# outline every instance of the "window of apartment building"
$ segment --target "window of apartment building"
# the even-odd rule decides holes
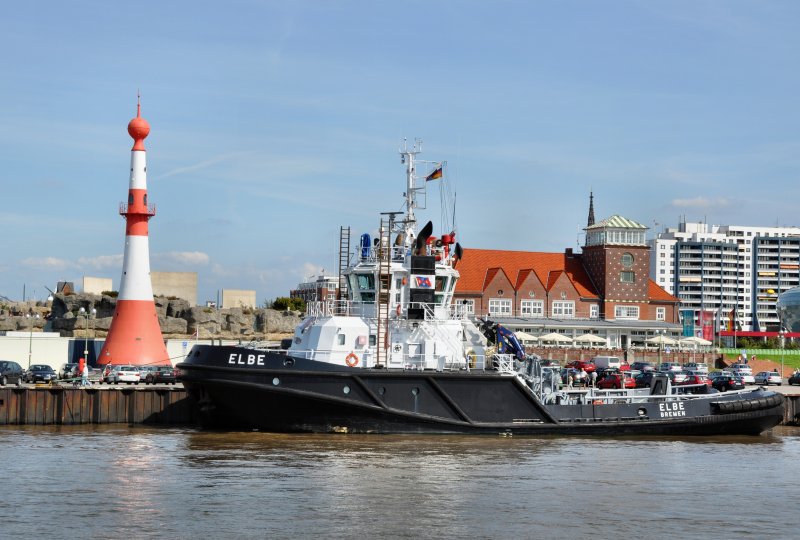
[[[664,266],[666,265],[666,261],[662,261],[664,260],[660,261],[660,266]]]
[[[591,304],[590,307],[590,318],[599,318],[599,305],[595,304]]]
[[[620,319],[639,319],[639,306],[615,306],[615,318]]]
[[[552,317],[562,317],[569,318],[574,317],[574,301],[553,301],[552,306]]]
[[[664,321],[666,317],[666,308],[664,307],[657,307],[656,310],[656,320],[659,321]]]
[[[635,280],[633,271],[623,271],[621,272],[620,273],[620,282],[625,283],[634,283]]]
[[[490,298],[489,303],[489,312],[492,316],[505,315],[512,315],[512,299]]]
[[[525,316],[539,317],[543,316],[543,300],[522,300],[520,306],[520,315]]]
[[[666,272],[666,270],[664,269],[660,269],[660,274],[665,274]]]

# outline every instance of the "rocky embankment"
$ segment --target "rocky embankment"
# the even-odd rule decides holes
[[[164,338],[180,338],[194,335],[199,330],[199,339],[217,338],[224,339],[275,339],[292,333],[301,320],[301,313],[268,309],[234,308],[224,309],[190,306],[187,301],[175,298],[155,297],[155,305]],[[84,294],[55,294],[52,303],[14,303],[0,307],[0,331],[50,331],[57,332],[66,337],[82,337],[87,335],[101,338],[107,335],[116,305],[116,298],[104,295]],[[87,318],[80,310],[90,314],[96,309],[95,314]]]

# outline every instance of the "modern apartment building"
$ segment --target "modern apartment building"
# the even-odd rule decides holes
[[[722,329],[731,328],[744,331],[778,331],[779,322],[776,304],[778,294],[800,284],[800,227],[755,227],[683,222],[676,228],[668,228],[649,241],[651,261],[651,277],[662,288],[681,299],[681,310],[693,310],[696,323],[700,325],[705,313],[721,322]]]

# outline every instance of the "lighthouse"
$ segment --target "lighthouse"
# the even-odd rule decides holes
[[[148,222],[155,214],[155,206],[148,203],[146,175],[146,154],[144,142],[150,131],[149,123],[141,116],[141,105],[137,98],[137,116],[128,123],[128,132],[134,141],[131,153],[130,178],[127,202],[120,204],[119,212],[126,219],[125,245],[122,274],[116,307],[107,337],[98,360],[100,364],[129,364],[138,366],[151,365],[171,365],[163,339],[153,298],[149,258]]]

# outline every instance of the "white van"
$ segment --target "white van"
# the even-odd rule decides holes
[[[597,356],[593,358],[592,357],[591,362],[594,363],[597,369],[604,369],[613,368],[620,369],[622,363],[619,357],[613,356]]]

